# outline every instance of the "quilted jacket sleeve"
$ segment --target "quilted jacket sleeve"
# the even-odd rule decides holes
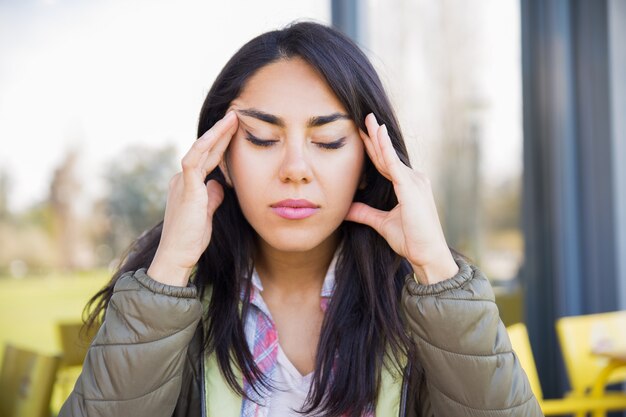
[[[59,417],[97,416],[171,417],[180,392],[182,375],[187,349],[202,314],[201,304],[197,297],[197,290],[194,286],[182,287],[169,286],[155,281],[146,274],[146,268],[124,274],[116,283],[113,295],[107,308],[104,321],[87,353],[82,372],[72,392],[61,409]]]
[[[543,416],[537,401],[532,392],[525,374],[512,348],[505,328],[500,319],[493,292],[489,282],[481,271],[461,258],[455,258],[460,270],[453,278],[431,285],[421,285],[415,282],[412,277],[408,278],[403,293],[402,302],[410,333],[416,343],[419,359],[423,368],[425,382],[419,392],[417,415],[425,417],[456,416],[486,417],[501,416]]]

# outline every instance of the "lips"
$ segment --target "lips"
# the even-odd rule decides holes
[[[283,218],[291,220],[297,220],[306,218],[312,216],[319,210],[319,206],[307,200],[301,199],[288,199],[272,204],[271,207],[274,213]]]

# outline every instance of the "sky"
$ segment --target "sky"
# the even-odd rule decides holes
[[[79,170],[83,186],[85,203],[103,193],[102,164],[117,155],[129,144],[176,145],[179,160],[196,138],[197,119],[202,102],[216,75],[229,58],[248,40],[265,31],[280,27],[295,19],[303,17],[325,23],[330,23],[330,2],[313,0],[229,1],[184,1],[58,0],[0,0],[0,167],[8,170],[11,180],[9,208],[16,211],[47,197],[51,177],[69,149],[77,149],[81,155]]]

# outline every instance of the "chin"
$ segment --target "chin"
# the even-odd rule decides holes
[[[256,231],[260,238],[268,245],[277,250],[285,252],[305,252],[314,249],[327,240],[332,235],[333,230],[328,231],[328,234],[318,230],[313,231],[309,230],[295,230],[291,228],[284,230]]]

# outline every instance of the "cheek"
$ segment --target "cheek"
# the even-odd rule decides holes
[[[350,152],[346,152],[339,158],[326,165],[323,176],[324,176],[326,188],[333,191],[334,200],[344,206],[349,205],[352,201],[355,192],[360,182],[364,160],[363,149],[355,146]]]
[[[362,174],[364,165],[364,150],[363,145],[360,143],[353,146],[349,153],[346,154],[345,162],[344,160],[341,165],[342,173],[346,182],[355,187],[357,186]]]
[[[233,138],[229,148],[227,157],[231,178],[235,184],[240,185],[248,183],[250,180],[254,180],[255,176],[251,176],[251,171],[258,166],[258,162],[254,160],[254,156],[245,148],[243,141],[238,138]]]
[[[226,158],[228,165],[228,173],[238,196],[246,195],[245,189],[248,184],[256,178],[251,172],[251,166],[253,166],[250,162],[249,157],[237,143],[233,141],[230,146]]]
[[[231,142],[231,151],[228,159],[232,182],[240,208],[244,217],[256,232],[266,236],[263,232],[267,228],[268,220],[271,216],[268,197],[272,195],[271,187],[276,185],[273,180],[270,164],[262,152],[251,150],[242,140],[239,144]]]

